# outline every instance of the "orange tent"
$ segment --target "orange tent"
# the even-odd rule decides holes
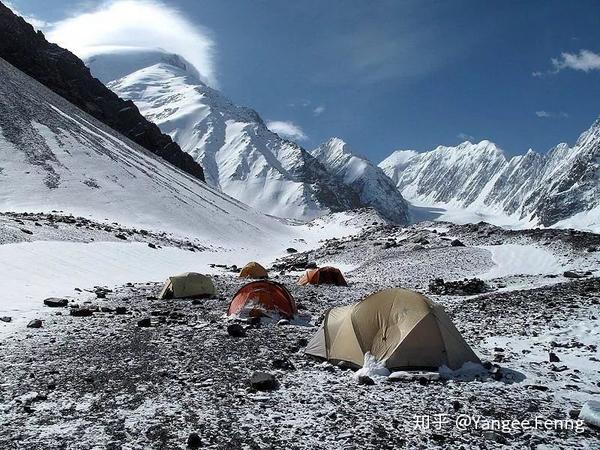
[[[252,261],[247,264],[242,268],[240,272],[239,277],[244,278],[249,278],[264,279],[268,278],[268,273],[266,269],[260,264],[256,262]]]
[[[348,285],[340,270],[334,267],[327,266],[316,269],[308,269],[305,273],[298,281],[298,285],[303,285],[312,284],[316,285],[325,284],[334,284],[340,286],[346,286]]]
[[[276,282],[265,280],[260,280],[249,283],[244,286],[236,293],[231,302],[228,309],[228,315],[236,314],[246,306],[252,306],[251,315],[253,310],[261,310],[278,311],[281,315],[292,318],[297,312],[295,301],[289,291],[281,284]]]

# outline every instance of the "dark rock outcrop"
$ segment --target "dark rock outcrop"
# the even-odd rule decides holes
[[[81,60],[69,51],[47,41],[41,31],[37,31],[23,19],[15,14],[0,2],[0,57],[105,124],[126,136],[148,150],[198,179],[204,181],[203,169],[190,155],[186,153],[154,124],[145,119],[133,102],[124,100],[119,97],[91,75],[90,71]]]

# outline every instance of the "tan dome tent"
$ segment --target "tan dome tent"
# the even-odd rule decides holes
[[[264,279],[268,278],[268,273],[266,269],[260,264],[256,262],[252,261],[247,264],[242,268],[240,272],[239,277],[243,278]]]
[[[311,284],[315,285],[326,284],[332,284],[340,286],[347,286],[347,283],[340,270],[334,267],[326,266],[319,268],[306,270],[305,274],[298,280],[298,285],[304,285]]]
[[[169,277],[166,281],[159,295],[158,299],[187,298],[204,298],[212,296],[216,294],[216,289],[210,277],[198,273],[189,272],[178,275]]]
[[[321,328],[307,345],[305,353],[337,362],[345,361],[362,368],[365,353],[369,352],[389,369],[435,369],[444,365],[452,369],[458,369],[466,362],[481,362],[449,319],[442,306],[415,292],[403,289],[387,289],[371,295],[360,302],[352,305],[330,309],[326,314]]]

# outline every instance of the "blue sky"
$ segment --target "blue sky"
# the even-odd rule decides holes
[[[309,149],[331,136],[339,136],[377,163],[395,149],[427,150],[439,145],[454,145],[466,139],[494,141],[510,155],[525,152],[529,147],[542,152],[562,141],[572,143],[600,114],[600,1],[514,1],[492,2],[470,1],[410,1],[300,0],[296,1],[246,0],[174,0],[162,2],[169,8],[174,8],[212,41],[211,69],[220,90],[235,102],[255,108],[265,120],[291,121],[306,135],[300,143]],[[52,23],[99,7],[103,2],[54,0],[49,8],[48,0],[11,0],[12,6],[22,14]],[[168,41],[160,44],[170,51]]]

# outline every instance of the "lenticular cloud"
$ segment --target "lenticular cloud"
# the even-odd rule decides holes
[[[86,58],[94,54],[95,48],[118,47],[131,47],[160,48],[180,55],[193,64],[200,74],[203,81],[212,86],[217,86],[214,65],[214,43],[207,30],[192,24],[181,15],[179,11],[158,1],[152,0],[118,0],[103,5],[91,12],[83,13],[55,23],[48,33],[49,40],[69,49],[82,58]]]

